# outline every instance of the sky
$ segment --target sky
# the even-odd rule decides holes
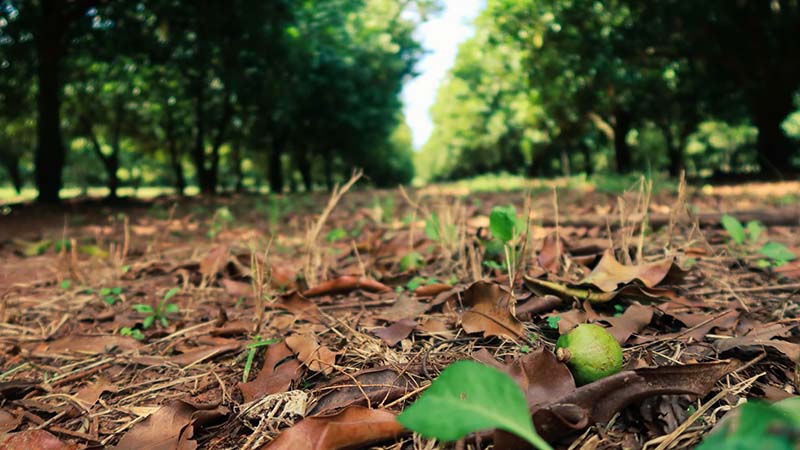
[[[473,35],[472,21],[484,6],[485,0],[443,0],[444,10],[421,26],[418,32],[423,45],[428,52],[417,65],[418,76],[406,83],[403,90],[404,114],[412,132],[414,148],[419,149],[427,140],[434,128],[428,111],[434,102],[438,87],[455,60],[459,44]]]

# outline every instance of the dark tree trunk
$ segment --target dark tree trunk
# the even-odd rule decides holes
[[[792,172],[791,160],[797,149],[784,133],[781,125],[785,118],[794,110],[791,95],[780,96],[776,95],[771,95],[758,99],[752,110],[754,123],[758,130],[757,148],[762,175],[778,176],[782,174]]]
[[[333,191],[334,186],[333,175],[333,151],[329,151],[325,153],[324,163],[326,187],[328,191]]]
[[[45,203],[59,203],[59,192],[62,185],[62,172],[65,161],[65,151],[62,140],[60,122],[60,101],[61,81],[59,77],[61,60],[63,56],[63,36],[65,24],[59,2],[41,1],[41,17],[35,38],[38,63],[37,68],[38,85],[37,108],[37,143],[34,160],[35,164],[35,181],[38,192],[37,201]]]
[[[669,162],[668,169],[670,177],[677,178],[685,168],[684,161],[684,148],[682,139],[680,137],[676,138],[674,133],[668,123],[665,122],[658,125],[662,133],[665,143]]]
[[[186,181],[181,161],[181,153],[178,147],[172,114],[167,105],[165,104],[166,115],[165,120],[165,129],[167,142],[167,146],[170,158],[170,163],[174,176],[175,187],[177,194],[181,196],[185,195]]]
[[[583,164],[584,171],[588,177],[589,176],[593,175],[594,168],[592,159],[591,154],[591,150],[585,142],[582,141],[578,143],[583,156],[583,160],[584,166]]]
[[[20,194],[23,186],[23,183],[19,166],[19,157],[16,155],[3,155],[0,158],[0,162],[8,173],[17,194]]]
[[[301,175],[303,182],[304,187],[306,192],[310,192],[313,188],[313,181],[311,171],[311,164],[307,152],[299,151],[296,156],[297,160],[297,168]]]
[[[631,157],[631,151],[626,139],[627,135],[631,128],[632,122],[631,114],[623,110],[616,110],[614,117],[614,146],[616,166],[618,173],[627,173],[631,171],[632,158]]]
[[[562,173],[562,175],[566,176],[570,176],[570,163],[568,150],[566,145],[560,145],[560,162]]]
[[[273,141],[270,154],[269,169],[269,177],[270,193],[282,194],[284,182],[283,178],[282,155],[283,148],[282,147],[282,143]]]
[[[242,159],[241,144],[238,139],[233,142],[231,151],[232,169],[234,176],[234,192],[239,193],[243,192],[243,182]]]

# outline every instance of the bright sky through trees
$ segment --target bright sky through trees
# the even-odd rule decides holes
[[[453,65],[459,45],[473,34],[474,28],[471,23],[485,5],[485,0],[443,0],[444,10],[420,27],[418,37],[428,53],[417,66],[419,75],[406,84],[402,94],[406,119],[412,131],[414,148],[418,149],[426,142],[432,131],[433,125],[428,111],[434,102],[437,89],[449,69]]]

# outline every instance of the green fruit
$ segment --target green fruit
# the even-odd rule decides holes
[[[623,358],[621,348],[614,337],[602,327],[592,324],[581,324],[558,339],[556,346],[558,358],[568,365],[573,375],[577,385],[584,385],[614,374],[621,371]]]

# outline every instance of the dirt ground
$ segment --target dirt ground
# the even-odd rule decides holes
[[[0,448],[234,449],[435,448],[519,448],[504,433],[478,432],[454,443],[440,443],[403,430],[393,419],[451,362],[469,358],[507,371],[523,388],[539,431],[557,448],[691,448],[705,438],[725,414],[744,399],[781,400],[798,394],[800,262],[784,253],[778,258],[764,246],[800,256],[800,184],[777,183],[653,192],[639,186],[619,195],[587,190],[475,193],[436,188],[412,191],[351,190],[332,203],[329,194],[270,196],[249,195],[122,202],[74,201],[56,209],[22,205],[4,207],[0,225]],[[623,345],[625,382],[616,376],[577,388],[568,370],[551,355],[557,337],[583,321],[603,325]],[[490,235],[492,207],[513,204],[524,226],[506,248]],[[736,217],[747,230],[740,244],[720,224],[724,213]]]

